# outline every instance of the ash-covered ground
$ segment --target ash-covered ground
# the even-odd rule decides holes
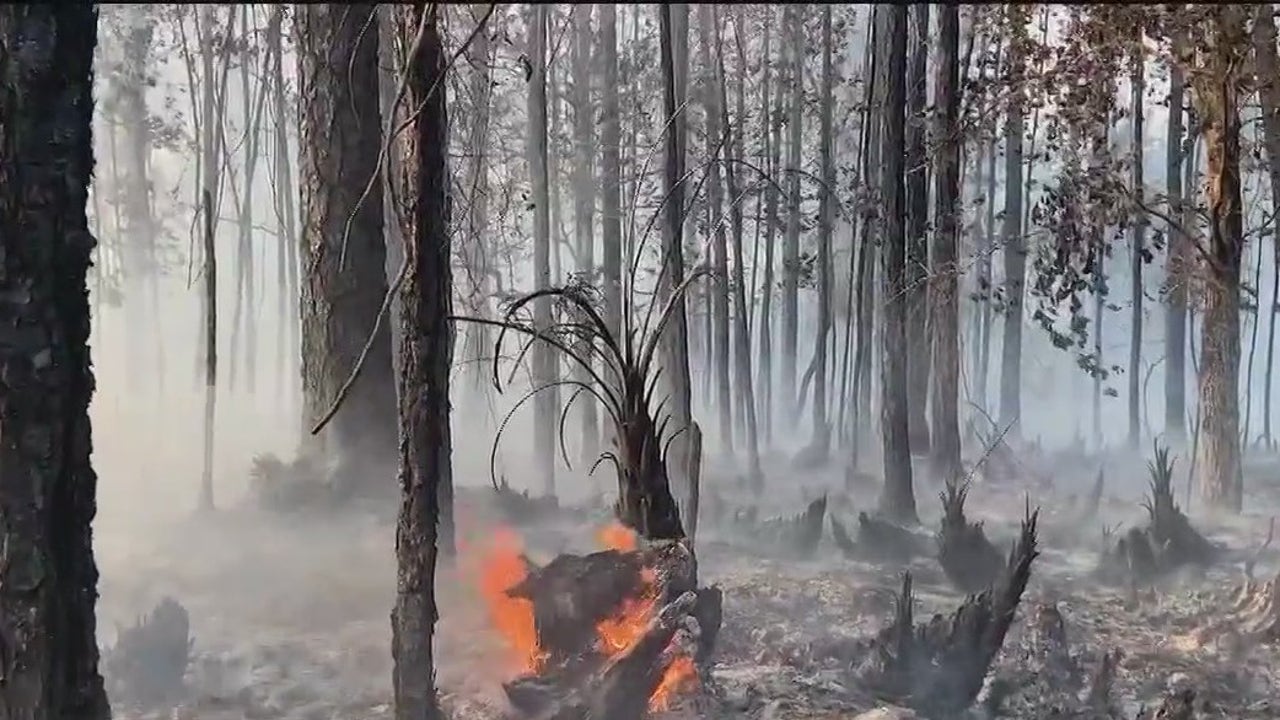
[[[117,718],[285,718],[303,720],[390,717],[390,613],[395,579],[392,511],[282,517],[243,506],[146,529],[98,533],[101,582],[100,631]],[[971,717],[1048,718],[1134,717],[1182,688],[1194,689],[1197,717],[1239,720],[1280,717],[1280,646],[1258,614],[1258,592],[1240,603],[1246,562],[1261,585],[1278,571],[1274,548],[1261,549],[1280,485],[1265,468],[1250,471],[1245,515],[1220,522],[1189,509],[1195,527],[1226,550],[1213,566],[1164,578],[1155,587],[1105,586],[1092,576],[1103,548],[1103,529],[1141,525],[1146,471],[1139,462],[1108,461],[1107,480],[1098,516],[1082,524],[1071,511],[1102,461],[1044,460],[1028,477],[1053,473],[1053,481],[974,481],[966,509],[1003,553],[1013,542],[1027,502],[1041,507],[1040,550],[1020,611]],[[964,600],[932,558],[916,558],[908,566],[846,559],[832,541],[829,517],[816,553],[809,559],[784,559],[768,538],[738,521],[752,494],[734,488],[734,473],[709,468],[704,513],[698,543],[700,581],[724,589],[724,618],[711,675],[664,716],[796,719],[852,718],[881,704],[857,679],[847,648],[873,635],[891,620],[903,570],[913,573],[919,619],[954,610]],[[487,487],[459,490],[460,558],[439,574],[438,683],[451,718],[503,718],[507,711],[500,683],[513,677],[515,666],[480,597],[475,547],[497,526],[513,527]],[[181,692],[148,708],[138,707],[110,665],[118,629],[132,623],[166,596],[186,607],[194,640]],[[829,495],[828,515],[853,525],[859,510],[874,511],[878,493],[872,484],[847,490],[842,472],[798,474],[775,462],[767,494],[773,501],[758,516],[794,514],[823,492]],[[610,520],[602,499],[517,530],[534,559],[595,549],[596,532]],[[1119,651],[1108,711],[1087,699],[1103,654]],[[935,484],[917,483],[917,498],[925,537],[936,531],[941,510]],[[1067,644],[1048,648],[1044,629],[1060,617]],[[1185,468],[1178,467],[1176,495],[1185,507]]]

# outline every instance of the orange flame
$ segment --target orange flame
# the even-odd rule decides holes
[[[505,592],[525,579],[528,570],[522,556],[521,539],[510,529],[501,529],[495,533],[482,563],[481,586],[492,624],[509,646],[519,674],[538,672],[547,656],[539,647],[532,606],[528,600],[509,597]],[[613,616],[596,624],[597,650],[609,658],[614,658],[630,650],[639,642],[658,611],[659,584],[656,572],[650,567],[642,571],[643,589],[638,597],[627,599]],[[696,666],[687,654],[678,654],[668,665],[647,706],[651,712],[665,711],[676,694],[698,680]],[[597,532],[597,542],[607,549],[630,552],[638,549],[638,540],[634,532],[618,523],[612,523]]]
[[[481,589],[493,624],[510,647],[520,672],[536,672],[546,655],[539,648],[532,603],[527,600],[508,596],[507,591],[524,580],[527,574],[527,567],[521,555],[522,545],[520,538],[511,530],[499,529],[495,533],[482,566]]]

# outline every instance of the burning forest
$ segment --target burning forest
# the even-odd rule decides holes
[[[153,720],[1270,720],[1280,715],[1280,457],[1272,424],[1280,291],[1280,93],[1276,22],[1269,5],[183,4],[62,5],[0,5],[0,719]]]

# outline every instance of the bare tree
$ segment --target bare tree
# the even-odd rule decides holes
[[[591,95],[591,4],[572,6],[574,25],[574,36],[572,49],[573,81],[571,104],[574,112],[575,157],[573,166],[575,254],[578,272],[594,284],[597,280],[593,227],[595,194],[594,179],[594,108]],[[583,442],[582,453],[584,462],[592,462],[599,453],[600,425],[597,405],[593,397],[580,397]],[[579,381],[586,382],[585,368],[580,368]]]
[[[1280,213],[1280,78],[1280,63],[1277,59],[1277,34],[1274,16],[1269,12],[1258,12],[1254,22],[1254,40],[1256,69],[1263,117],[1263,132],[1267,162],[1266,167],[1271,190],[1273,216]],[[1269,449],[1273,443],[1271,423],[1274,356],[1275,352],[1277,315],[1280,311],[1280,254],[1273,243],[1273,275],[1268,317],[1268,342],[1266,355],[1263,397],[1263,423],[1262,440]]]
[[[1166,270],[1167,298],[1165,312],[1165,431],[1171,441],[1181,444],[1186,440],[1186,420],[1185,394],[1186,380],[1185,357],[1187,322],[1187,275],[1185,265],[1190,239],[1184,236],[1181,224],[1175,221],[1182,217],[1184,200],[1181,168],[1186,154],[1183,149],[1184,91],[1184,74],[1179,63],[1170,63],[1169,111],[1166,140],[1166,194],[1171,221],[1168,228],[1168,252]]]
[[[5,248],[0,260],[0,310],[10,331],[0,349],[4,390],[0,413],[5,439],[0,445],[0,500],[5,512],[0,538],[6,552],[0,579],[0,633],[5,639],[0,657],[0,713],[9,718],[105,720],[111,715],[98,666],[95,609],[98,576],[91,539],[97,481],[91,462],[92,443],[89,406],[94,386],[89,350],[90,322],[87,276],[95,240],[89,231],[86,210],[93,163],[93,59],[97,38],[97,10],[89,4],[11,4],[0,6],[0,55],[6,68],[0,81],[0,226]]]
[[[929,23],[930,5],[923,3],[913,5],[910,14],[913,27],[907,73],[906,175],[905,185],[907,218],[906,301],[907,352],[905,356],[908,375],[908,413],[912,451],[918,453],[927,451],[930,440],[926,409],[928,397],[930,370],[930,356],[927,332],[928,304],[928,207],[929,199],[926,157],[925,109],[927,98],[927,61],[929,46]]]
[[[1026,244],[1022,226],[1023,209],[1023,125],[1025,108],[1021,84],[1025,61],[1020,43],[1011,42],[1008,49],[1008,65],[1006,73],[1012,84],[1004,128],[1005,146],[1005,198],[1001,231],[1005,274],[1005,310],[1001,366],[1000,421],[1017,430],[1021,409],[1021,385],[1023,300],[1026,271]],[[1025,7],[1006,6],[1010,24],[1020,28],[1026,24]]]
[[[551,201],[549,193],[548,158],[546,35],[549,6],[533,4],[530,8],[531,21],[528,54],[531,65],[527,107],[530,123],[527,147],[534,206],[534,258],[535,290],[543,290],[551,286]],[[557,397],[550,387],[555,381],[556,361],[546,343],[539,343],[533,349],[533,379],[536,386],[544,389],[535,396],[535,450],[543,492],[554,497],[556,490],[554,446],[555,442]],[[550,327],[552,320],[551,298],[544,297],[537,300],[534,305],[535,325],[540,328]]]
[[[780,392],[784,402],[782,415],[790,421],[795,413],[798,327],[798,293],[800,274],[801,178],[798,171],[801,163],[801,145],[803,114],[803,50],[805,45],[803,28],[806,9],[804,5],[786,5],[783,25],[790,29],[788,63],[790,90],[787,124],[787,171],[788,210],[786,231],[784,235],[782,264],[782,360]]]
[[[1143,266],[1145,262],[1145,213],[1135,208],[1130,223],[1132,304],[1131,309],[1131,338],[1128,375],[1129,445],[1135,450],[1138,446],[1141,429],[1140,419],[1142,374],[1140,368],[1143,331]],[[1140,31],[1133,52],[1130,76],[1133,161],[1132,178],[1132,191],[1140,204],[1144,196],[1144,150],[1145,57],[1142,48],[1142,37]]]

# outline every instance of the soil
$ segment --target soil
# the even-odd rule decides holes
[[[195,642],[179,707],[139,709],[118,695],[112,698],[116,718],[275,719],[390,718],[389,614],[394,590],[393,525],[389,513],[355,509],[341,516],[282,517],[242,507],[148,529],[98,533],[101,581],[100,634],[105,648],[114,643],[116,626],[131,622],[168,595],[188,610]],[[1130,718],[1182,687],[1195,689],[1198,717],[1243,720],[1280,717],[1280,646],[1247,629],[1258,618],[1238,618],[1244,563],[1263,541],[1278,491],[1250,479],[1246,515],[1218,523],[1190,509],[1192,523],[1226,551],[1222,560],[1206,570],[1190,570],[1150,588],[1105,587],[1091,575],[1103,546],[1102,526],[1136,526],[1145,518],[1138,496],[1146,479],[1135,462],[1124,491],[1108,491],[1095,527],[1080,527],[1066,498],[1092,485],[1093,471],[1057,480],[1057,487],[975,482],[965,509],[1003,554],[1016,534],[1028,494],[1042,507],[1041,548],[1023,606],[988,680],[990,696],[1005,694],[997,714],[1008,718],[1109,717],[1105,711],[1086,708],[1087,681],[1107,651],[1121,651],[1111,695],[1116,717]],[[826,529],[815,558],[786,559],[726,522],[719,526],[704,519],[698,543],[700,581],[724,589],[724,619],[711,675],[662,718],[707,717],[806,720],[851,718],[880,704],[855,683],[850,649],[889,622],[903,569],[913,572],[918,619],[952,611],[963,600],[932,557],[915,558],[908,566],[846,559]],[[437,578],[441,615],[437,641],[438,683],[451,718],[502,718],[509,711],[500,686],[518,671],[487,617],[478,589],[475,547],[503,520],[488,487],[459,490],[460,558]],[[609,519],[604,501],[520,533],[532,558],[544,561],[561,552],[595,550],[594,535]],[[843,473],[833,470],[777,492],[776,515],[793,515],[824,488],[832,498],[828,512],[852,526],[859,510],[875,510],[874,490],[845,494]],[[922,482],[916,492],[926,532],[933,532],[939,516],[938,488]],[[1254,574],[1260,585],[1277,574],[1277,553],[1270,548],[1258,557]],[[1067,650],[1047,648],[1041,618],[1050,618]],[[731,483],[734,474],[711,468],[709,482]],[[792,482],[795,473],[777,464],[771,475]],[[991,716],[980,701],[972,716]],[[749,496],[725,489],[722,497]]]

